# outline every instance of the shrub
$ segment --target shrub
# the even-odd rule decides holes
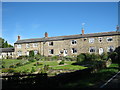
[[[102,61],[103,60],[107,60],[108,58],[108,54],[107,53],[103,53],[100,55]]]
[[[35,68],[33,67],[32,66],[31,73],[35,72]]]
[[[34,51],[32,50],[33,51],[29,51],[29,57],[34,57]]]
[[[116,52],[113,52],[109,53],[109,58],[111,58],[112,62],[116,63],[117,62],[117,58],[118,54]]]
[[[64,60],[63,60],[58,64],[60,65],[64,64]]]
[[[84,53],[81,53],[81,54],[77,56],[77,61],[78,63],[83,61],[87,58],[86,57]]]
[[[22,66],[23,64],[19,62],[19,63],[16,64],[16,66]]]
[[[101,57],[97,54],[92,53],[91,56],[91,60],[94,61],[98,61],[100,58]]]
[[[37,54],[33,57],[37,60],[40,60],[41,56],[40,54]]]
[[[10,65],[9,68],[15,68],[17,66],[15,65]]]

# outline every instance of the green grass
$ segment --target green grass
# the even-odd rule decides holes
[[[3,60],[2,61],[3,65],[4,63],[5,68],[9,68],[10,65],[13,65],[19,63],[19,62],[22,63],[26,62],[26,60],[22,60],[12,59],[5,59]]]
[[[66,84],[60,86],[63,87],[75,88],[79,88],[94,87],[98,87],[99,89],[99,85],[102,81],[102,83],[105,82],[119,71],[118,70],[117,68],[114,68],[119,66],[116,64],[111,64],[110,67],[106,68],[107,69],[102,69],[95,73],[93,73],[84,78],[80,79],[79,79],[76,81],[70,82]]]
[[[78,65],[63,65],[65,66],[60,66],[52,67],[52,69],[61,69],[74,70],[81,70],[87,68],[87,67],[80,66]]]

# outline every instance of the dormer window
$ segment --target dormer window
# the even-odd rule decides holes
[[[77,44],[77,41],[76,40],[72,40],[71,43],[72,44]]]

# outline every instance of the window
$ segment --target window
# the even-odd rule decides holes
[[[82,39],[85,41],[88,39],[86,38]]]
[[[49,52],[49,54],[54,54],[54,50],[52,49],[50,49]]]
[[[113,52],[114,51],[114,47],[113,46],[109,46],[108,48],[108,52]]]
[[[107,40],[107,42],[112,42],[113,41],[112,37],[108,37]]]
[[[38,52],[37,50],[34,50],[34,53],[35,55],[39,53]]]
[[[37,47],[39,45],[37,43],[33,43],[33,47]]]
[[[22,54],[22,51],[18,51],[17,54],[19,56],[23,55]]]
[[[31,46],[28,44],[26,44],[26,48],[29,48]]]
[[[49,46],[53,46],[53,42],[49,42]]]
[[[94,38],[89,38],[89,43],[94,43]]]
[[[77,49],[73,48],[72,49],[72,53],[77,53]]]
[[[64,49],[64,54],[67,54],[67,49]]]
[[[98,37],[98,40],[101,44],[102,40],[102,37]]]
[[[71,43],[73,44],[77,44],[77,41],[76,40],[72,40]]]
[[[89,52],[95,52],[95,47],[90,47],[89,50]]]
[[[21,48],[21,45],[19,44],[18,43],[17,48]]]

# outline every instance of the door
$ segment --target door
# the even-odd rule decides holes
[[[100,55],[104,52],[103,48],[99,48],[99,53]]]

